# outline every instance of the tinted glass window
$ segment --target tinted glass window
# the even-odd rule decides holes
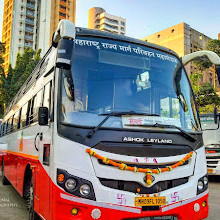
[[[20,121],[21,127],[25,127],[27,124],[27,115],[28,103],[27,103],[22,107],[21,114],[21,120]]]
[[[45,84],[44,91],[44,95],[43,106],[48,108],[50,114],[51,110],[51,105],[52,89],[52,81],[50,81],[46,86]]]
[[[41,90],[33,97],[32,102],[31,112],[30,123],[36,122],[37,121],[38,113],[38,109],[41,105],[42,101],[41,103],[42,99],[42,90]]]
[[[19,114],[20,111],[17,111],[14,116],[13,123],[13,130],[17,130],[18,126]]]

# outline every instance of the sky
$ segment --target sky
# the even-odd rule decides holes
[[[126,18],[127,27],[126,36],[137,38],[142,38],[179,23],[184,22],[188,24],[193,28],[210,37],[217,39],[218,35],[220,32],[220,0],[214,0],[210,1],[204,0],[76,0],[77,7],[76,8],[76,26],[87,27],[88,21],[88,10],[92,7],[101,7],[105,9],[107,13],[119,16]],[[1,40],[2,30],[3,4],[4,0],[0,0],[0,38]]]

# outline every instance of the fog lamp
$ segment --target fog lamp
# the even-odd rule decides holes
[[[76,208],[74,208],[71,210],[71,214],[74,216],[76,216],[78,213],[78,209]]]
[[[101,211],[98,209],[93,209],[92,213],[91,214],[92,218],[95,219],[99,219],[101,216]]]
[[[194,206],[194,211],[197,212],[200,210],[200,205],[197,203],[195,203]]]

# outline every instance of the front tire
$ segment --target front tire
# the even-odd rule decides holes
[[[40,219],[38,215],[34,210],[34,190],[33,181],[33,177],[30,178],[32,179],[28,181],[27,186],[26,193],[25,197],[27,202],[27,208],[29,212],[29,220],[38,220]]]
[[[4,160],[2,160],[2,175],[1,180],[3,185],[10,185],[10,183],[6,177],[5,178],[4,171]]]

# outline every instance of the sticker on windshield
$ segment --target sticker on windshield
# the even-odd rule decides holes
[[[122,116],[123,129],[124,128],[131,128],[131,126],[137,127],[139,126],[140,128],[147,129],[143,126],[146,125],[153,125],[157,123],[160,124],[169,125],[173,125],[181,127],[180,120],[175,118],[170,118],[154,116]]]

